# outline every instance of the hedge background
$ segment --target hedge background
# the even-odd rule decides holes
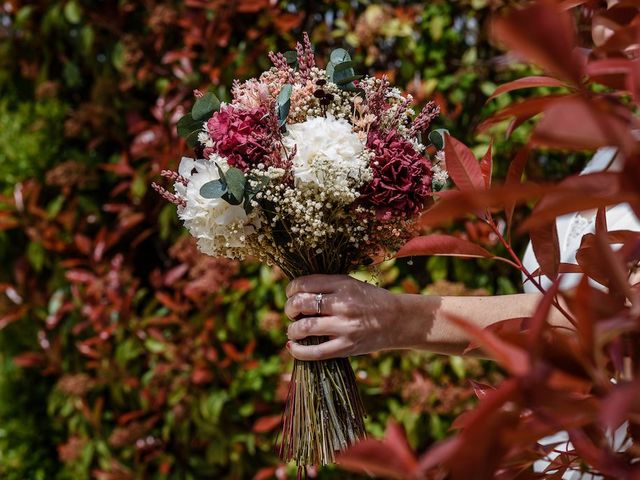
[[[149,187],[163,168],[173,167],[188,150],[175,134],[175,123],[192,101],[192,90],[213,84],[223,99],[234,78],[249,78],[268,68],[267,51],[288,49],[308,30],[322,65],[329,50],[339,46],[350,49],[365,73],[386,74],[421,103],[434,97],[444,111],[439,124],[483,155],[492,137],[473,132],[482,117],[513,100],[513,94],[485,104],[496,85],[523,75],[524,67],[488,42],[486,24],[490,12],[501,7],[502,1],[476,0],[417,2],[222,0],[6,1],[0,7],[0,443],[0,477],[7,479],[125,479],[284,478],[295,470],[279,466],[273,447],[292,361],[284,350],[286,319],[282,314],[285,282],[279,273],[259,265],[202,257],[184,234],[172,205],[166,205]],[[381,435],[389,416],[401,421],[414,448],[421,449],[446,436],[451,420],[475,401],[469,379],[493,383],[501,373],[489,363],[417,352],[381,353],[353,359],[369,414],[367,426],[373,436]],[[358,273],[396,291],[450,294],[507,294],[521,289],[517,273],[491,262],[433,258],[383,264],[379,271]],[[527,172],[530,178],[555,178],[579,170],[584,158],[539,154]],[[527,136],[526,125],[505,141],[503,125],[493,131],[498,177],[505,176],[505,163]],[[481,239],[487,248],[496,248],[494,239],[478,224],[463,221],[450,227],[456,234]],[[317,474],[321,478],[348,478],[328,467]]]

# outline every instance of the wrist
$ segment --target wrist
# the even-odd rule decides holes
[[[417,294],[398,294],[394,328],[398,330],[398,348],[428,349],[429,345],[429,333],[433,326],[434,322],[435,314],[440,303],[440,297]]]

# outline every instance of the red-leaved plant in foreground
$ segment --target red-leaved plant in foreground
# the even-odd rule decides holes
[[[457,190],[438,193],[439,200],[423,217],[424,226],[434,226],[472,213],[492,229],[506,249],[508,257],[496,257],[478,245],[456,237],[436,234],[412,239],[398,256],[437,255],[495,259],[513,265],[544,294],[533,317],[506,319],[483,331],[461,318],[450,318],[473,338],[472,348],[479,347],[505,369],[509,377],[497,387],[473,384],[480,401],[477,408],[458,417],[453,426],[459,433],[415,457],[398,425],[390,423],[384,440],[363,440],[340,457],[342,468],[394,478],[560,478],[569,469],[596,472],[610,479],[640,479],[640,285],[637,274],[640,257],[640,232],[607,230],[605,207],[625,202],[640,216],[640,158],[637,111],[640,100],[640,12],[637,1],[543,1],[516,8],[495,18],[491,24],[493,39],[545,70],[549,76],[526,77],[499,87],[492,98],[505,92],[530,87],[560,87],[559,93],[536,97],[504,108],[479,126],[482,131],[497,122],[513,118],[510,131],[532,116],[542,113],[528,144],[512,161],[504,184],[491,186],[492,159],[490,150],[479,163],[468,148],[452,137],[446,143],[446,163]],[[531,147],[583,150],[615,145],[625,160],[622,171],[575,175],[558,184],[520,183]],[[561,264],[555,218],[561,214],[597,208],[595,234],[586,234],[576,255],[578,264]],[[511,222],[515,204],[538,198],[534,211],[518,229],[530,234],[540,270],[528,272],[510,245]],[[571,14],[592,18],[592,49],[579,48]],[[563,273],[584,273],[579,286],[569,293],[558,290]],[[550,325],[546,319],[555,305],[573,326],[570,332]],[[560,446],[563,452],[554,458],[543,473],[533,473],[532,464]],[[542,438],[566,430],[571,443],[543,445],[537,442]],[[555,281],[545,290],[538,281],[542,273]],[[502,215],[506,224],[506,234],[496,226]],[[595,288],[589,279],[607,288]]]

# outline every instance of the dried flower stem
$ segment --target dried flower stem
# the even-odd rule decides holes
[[[154,190],[155,190],[165,199],[170,202],[178,206],[185,207],[187,202],[182,198],[181,198],[176,195],[171,193],[153,181],[151,185]]]
[[[319,466],[334,463],[336,454],[366,436],[363,419],[365,415],[364,408],[357,387],[355,375],[347,358],[338,358],[312,362],[295,360],[287,402],[283,415],[283,427],[279,451],[280,459],[286,462],[294,460],[299,468],[309,465]],[[328,339],[325,337],[310,337],[300,342],[305,345],[320,344]]]

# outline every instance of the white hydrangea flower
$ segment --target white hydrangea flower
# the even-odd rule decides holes
[[[301,123],[287,125],[287,134],[284,138],[284,146],[289,149],[296,147],[296,154],[293,160],[293,174],[296,185],[312,183],[320,187],[352,188],[361,186],[370,176],[370,170],[367,157],[363,154],[364,146],[357,134],[353,132],[351,124],[343,119],[337,119],[330,114],[325,117],[312,117]]]
[[[245,244],[247,237],[255,232],[255,228],[259,226],[256,219],[248,217],[242,205],[232,205],[220,198],[209,199],[200,195],[200,189],[206,183],[220,178],[217,162],[208,160],[196,160],[185,157],[180,162],[178,173],[188,181],[186,187],[177,181],[175,185],[176,194],[183,198],[186,202],[186,206],[178,208],[178,215],[188,230],[197,240],[198,246],[203,253],[211,255],[227,255],[229,249],[242,249]],[[225,167],[227,162],[221,162]]]

